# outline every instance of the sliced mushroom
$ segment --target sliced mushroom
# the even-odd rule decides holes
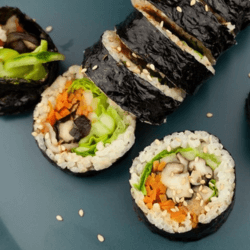
[[[198,158],[198,161],[194,161],[196,160],[190,162],[189,165],[189,169],[190,171],[195,170],[199,171],[202,177],[203,176],[208,174],[212,175],[213,171],[212,170],[209,166],[206,166],[206,163],[204,159],[200,158]]]
[[[184,169],[183,173],[184,172],[187,172],[188,170],[188,165],[189,161],[183,157],[179,152],[176,156],[178,160],[179,160],[182,165],[183,163]]]
[[[174,162],[179,163],[179,161],[176,156],[176,154],[172,153],[174,154],[171,154],[161,159],[163,161],[167,163]]]
[[[162,173],[162,175],[169,176],[171,176],[172,172],[174,174],[178,174],[183,173],[184,167],[181,163],[180,163],[170,162],[172,163],[167,163],[167,164]]]
[[[203,184],[201,189],[198,187],[194,187],[194,189],[193,189],[195,193],[199,193],[202,198],[206,204],[213,193],[213,190],[212,190],[208,187],[204,185]]]
[[[74,137],[69,134],[71,133],[69,133],[72,129],[74,125],[74,122],[71,120],[69,120],[64,123],[60,123],[58,126],[59,134],[59,138],[66,142],[68,142],[74,140]]]
[[[202,179],[202,176],[200,172],[196,170],[192,171],[192,172],[190,176],[190,183],[193,185],[199,185],[202,183],[200,183]]]

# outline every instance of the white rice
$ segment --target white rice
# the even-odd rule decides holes
[[[159,81],[157,77],[151,77],[149,73],[147,68],[143,69],[143,71],[141,71],[139,67],[130,60],[126,55],[121,52],[117,51],[119,47],[122,42],[119,37],[116,33],[115,31],[105,31],[102,37],[102,40],[103,44],[113,58],[118,62],[126,62],[126,65],[130,71],[131,71],[136,75],[145,80],[155,87],[161,91],[167,96],[169,96],[178,101],[182,102],[186,96],[185,91],[179,88],[170,88],[166,85],[162,85]]]
[[[199,215],[198,219],[199,223],[206,224],[211,222],[215,218],[225,211],[231,203],[234,194],[235,184],[235,164],[233,159],[227,151],[223,149],[223,145],[219,142],[218,138],[204,131],[198,131],[194,132],[187,131],[179,133],[176,133],[166,136],[162,141],[156,140],[149,146],[145,148],[133,162],[132,166],[130,169],[131,176],[130,180],[131,190],[131,194],[139,208],[143,211],[148,220],[157,227],[169,233],[186,232],[192,230],[192,224],[189,216],[186,217],[186,220],[179,225],[179,223],[170,219],[170,215],[166,210],[162,211],[160,208],[159,204],[154,204],[152,209],[148,209],[144,202],[144,196],[142,192],[134,188],[134,184],[138,184],[142,173],[147,162],[151,161],[153,157],[170,146],[173,149],[179,147],[184,148],[191,147],[195,148],[201,145],[206,145],[209,154],[214,154],[221,158],[221,164],[214,170],[214,177],[219,192],[218,197],[213,197],[207,206],[211,209],[207,212]]]
[[[45,124],[50,128],[48,133],[44,134],[40,131],[43,127],[42,123],[45,121],[50,110],[48,103],[49,100],[55,107],[57,97],[59,93],[62,93],[67,80],[78,79],[85,77],[87,77],[81,73],[81,67],[76,65],[69,67],[67,72],[57,78],[53,84],[42,93],[42,100],[36,107],[34,111],[34,136],[40,149],[45,152],[50,159],[63,169],[68,169],[75,173],[84,173],[91,170],[95,170],[98,171],[109,167],[118,159],[124,155],[132,146],[135,140],[135,136],[134,134],[136,122],[135,116],[126,112],[125,119],[127,124],[129,124],[125,132],[119,135],[117,139],[110,144],[104,145],[101,141],[97,145],[97,151],[95,156],[91,156],[83,157],[69,151],[70,149],[79,145],[75,143],[69,144],[61,144],[57,141],[55,132],[49,123]],[[109,100],[109,103],[117,109],[121,110],[113,101]]]

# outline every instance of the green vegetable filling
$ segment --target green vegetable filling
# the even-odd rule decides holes
[[[221,162],[220,161],[215,155],[202,152],[201,150],[190,148],[177,148],[169,152],[166,150],[164,150],[155,156],[151,161],[146,164],[141,176],[139,184],[135,184],[134,187],[140,191],[145,195],[147,194],[145,186],[146,181],[152,170],[153,164],[153,162],[161,159],[167,156],[172,157],[170,156],[174,156],[178,153],[179,153],[184,157],[190,161],[196,159],[194,158],[199,157],[205,160],[207,165],[211,167],[214,170],[218,167]]]
[[[113,141],[117,139],[120,134],[124,133],[128,125],[124,122],[124,114],[110,105],[109,106],[108,99],[106,96],[93,82],[86,78],[75,80],[68,90],[68,92],[73,92],[81,88],[87,91],[91,91],[94,97],[91,105],[94,111],[91,127],[91,131],[87,136],[80,140],[78,147],[71,150],[73,152],[84,157],[89,155],[94,156],[97,150],[97,144],[102,141],[104,145]]]
[[[65,59],[64,55],[55,52],[51,52],[47,51],[48,47],[48,44],[46,40],[41,40],[41,44],[33,52],[20,54],[16,51],[11,49],[4,48],[0,50],[0,77],[5,78],[3,77],[10,78],[21,78],[27,80],[36,80],[34,81],[40,80],[46,77],[47,73],[43,65],[45,63],[61,60]]]
[[[209,201],[211,201],[211,198],[215,196],[218,197],[218,190],[216,186],[216,181],[217,180],[214,179],[210,180],[209,184],[209,187],[212,191],[213,189],[213,192],[211,196],[209,197]]]

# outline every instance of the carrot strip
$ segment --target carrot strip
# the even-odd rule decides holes
[[[22,32],[20,33],[24,32],[24,30],[20,24],[19,24],[17,19],[15,19],[15,21],[17,32]]]

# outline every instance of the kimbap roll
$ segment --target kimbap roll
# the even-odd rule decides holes
[[[8,7],[2,7],[0,10],[0,115],[17,114],[25,111],[31,108],[39,101],[41,94],[47,86],[48,86],[56,79],[58,68],[58,60],[64,60],[64,56],[58,53],[58,51],[48,34],[33,20],[23,13],[18,8]]]
[[[235,164],[233,159],[229,153],[220,142],[218,138],[204,131],[198,131],[194,132],[186,131],[168,135],[162,140],[156,140],[149,146],[144,149],[134,161],[130,170],[131,176],[130,181],[131,189],[131,193],[135,203],[135,207],[139,215],[150,228],[154,232],[158,233],[172,240],[189,241],[197,240],[214,232],[224,223],[232,209],[234,204],[235,190]]]
[[[42,101],[35,107],[34,116],[33,135],[41,151],[48,159],[62,170],[79,175],[87,175],[107,168],[126,153],[131,148],[134,143],[135,139],[134,133],[136,121],[134,116],[123,110],[115,103],[111,100],[91,81],[82,73],[80,66],[70,66],[69,70],[57,78],[55,82],[42,93]]]
[[[185,92],[179,88],[171,88],[166,84],[161,84],[160,76],[155,76],[156,72],[153,72],[134,63],[132,57],[134,57],[127,47],[122,43],[120,39],[114,31],[105,31],[98,43],[86,50],[84,56],[82,67],[88,77],[111,99],[115,102],[123,109],[132,113],[139,119],[144,122],[157,125],[162,123],[166,120],[166,116],[172,113],[175,109],[179,107],[185,96]]]

